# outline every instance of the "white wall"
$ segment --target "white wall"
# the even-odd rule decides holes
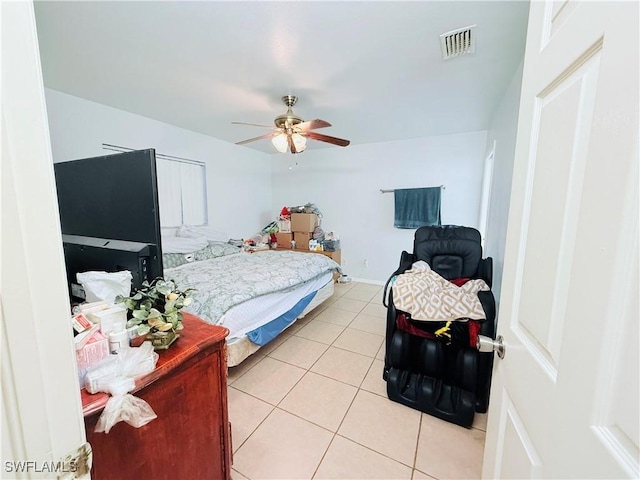
[[[107,143],[136,149],[155,148],[156,152],[206,162],[209,224],[235,238],[249,237],[273,217],[268,207],[271,196],[269,155],[244,148],[197,133],[72,96],[50,89],[45,89],[53,155],[54,162],[104,155],[114,153],[102,149],[102,144]]]
[[[340,234],[344,269],[351,277],[383,283],[397,266],[402,249],[412,251],[413,231],[393,228],[394,198],[392,193],[381,194],[380,189],[406,188],[445,185],[442,195],[442,223],[477,227],[484,155],[487,138],[485,131],[391,142],[309,150],[300,155],[270,155],[244,148],[200,134],[52,90],[46,88],[46,95],[54,162],[108,154],[101,146],[106,143],[133,148],[155,148],[157,152],[207,162],[207,176],[209,224],[237,238],[248,238],[276,217],[283,206],[315,203],[324,215],[323,228]],[[290,161],[299,165],[289,170]]]
[[[442,195],[442,223],[477,227],[486,132],[482,131],[469,133],[363,145],[352,145],[346,148],[333,147],[306,151],[300,155],[274,155],[272,181],[272,211],[275,218],[282,207],[314,203],[323,214],[322,228],[326,231],[335,231],[340,235],[344,271],[352,277],[383,283],[397,267],[402,250],[412,251],[414,230],[397,229],[393,227],[394,215],[394,197],[392,193],[381,194],[380,189],[410,188],[445,185]],[[288,169],[291,162],[299,164]],[[364,259],[369,263],[365,268]]]
[[[493,291],[498,303],[500,298],[502,275],[504,260],[504,250],[509,209],[517,127],[523,62],[516,70],[508,88],[493,114],[487,136],[487,149],[491,148],[495,139],[496,145],[491,192],[488,215],[487,231],[485,241],[485,256],[492,256],[494,263],[494,272]]]

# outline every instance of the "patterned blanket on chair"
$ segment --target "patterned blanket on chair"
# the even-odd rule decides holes
[[[396,309],[409,313],[412,320],[436,322],[460,320],[485,320],[486,316],[478,297],[477,292],[490,289],[482,279],[469,280],[461,286],[453,284],[438,274],[424,261],[419,261],[414,263],[411,269],[397,276],[392,282],[393,298]]]

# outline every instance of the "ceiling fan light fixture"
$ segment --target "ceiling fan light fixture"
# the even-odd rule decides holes
[[[312,120],[306,121],[294,114],[291,107],[296,103],[297,97],[291,95],[287,95],[281,98],[287,107],[287,112],[275,118],[274,122],[275,128],[264,125],[240,122],[231,122],[235,124],[272,128],[271,132],[252,138],[235,143],[238,145],[242,145],[259,140],[270,138],[275,148],[281,153],[285,153],[289,151],[293,154],[301,153],[306,149],[307,139],[310,139],[344,147],[349,145],[351,141],[314,132],[314,130],[332,126],[329,122],[317,118]]]
[[[281,134],[274,136],[271,141],[275,148],[281,153],[286,153],[288,146],[288,140],[286,134],[282,133]]]
[[[294,144],[296,151],[299,153],[305,150],[306,146],[306,137],[305,137],[298,133],[293,133],[292,136],[292,140]]]

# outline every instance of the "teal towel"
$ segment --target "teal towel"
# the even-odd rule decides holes
[[[441,205],[441,187],[431,187],[427,188],[398,189],[394,190],[395,204],[395,214],[394,227],[399,228],[415,229],[424,226],[441,225],[441,217],[440,213]]]

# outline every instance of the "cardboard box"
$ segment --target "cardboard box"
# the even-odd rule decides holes
[[[312,232],[302,232],[294,231],[293,238],[296,244],[296,249],[303,250],[309,250],[309,241],[312,237]]]
[[[277,222],[279,232],[284,233],[290,233],[292,232],[291,227],[291,221],[289,220],[282,220]]]
[[[276,235],[276,239],[278,246],[278,248],[283,249],[292,249],[291,242],[293,239],[293,233],[285,233],[279,232],[274,235]]]
[[[315,228],[319,225],[319,220],[317,214],[295,213],[291,213],[291,229],[294,233],[299,232],[313,232]]]

